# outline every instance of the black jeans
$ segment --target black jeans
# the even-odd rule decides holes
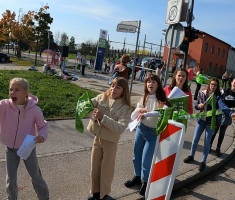
[[[84,75],[86,74],[84,73],[85,71],[85,66],[87,65],[82,65],[82,69],[81,74]]]
[[[211,147],[212,145],[212,144],[218,131],[219,130],[220,130],[219,133],[218,141],[216,149],[219,149],[220,150],[225,134],[226,130],[228,126],[226,125],[222,125],[220,126],[216,126],[215,131],[214,129],[214,133],[211,140]]]
[[[197,100],[198,94],[199,90],[200,92],[201,84],[197,83],[197,85],[194,96],[194,100]]]

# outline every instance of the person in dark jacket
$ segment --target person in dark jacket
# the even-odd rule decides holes
[[[197,148],[198,143],[203,132],[206,130],[204,142],[204,148],[202,160],[199,167],[199,171],[203,171],[205,168],[206,164],[206,160],[210,150],[210,147],[211,139],[213,135],[214,129],[211,129],[211,123],[212,117],[208,117],[204,118],[201,118],[197,119],[197,124],[195,129],[191,147],[190,155],[186,158],[184,160],[185,164],[193,161],[194,160],[194,156]],[[206,103],[206,100],[214,93],[215,96],[216,108],[221,110],[228,116],[235,120],[235,113],[232,112],[224,102],[221,95],[220,91],[219,80],[216,78],[212,78],[208,85],[208,86],[207,90],[202,91],[200,96],[199,97],[195,106],[195,109],[202,111],[207,111],[212,110],[212,106]],[[216,116],[216,124],[218,124],[219,120],[219,116]]]
[[[218,131],[219,131],[218,143],[217,144],[216,151],[216,155],[219,157],[221,154],[221,150],[220,150],[224,137],[227,127],[232,124],[232,119],[226,115],[223,114],[221,120],[221,124],[220,122],[218,126],[216,126],[211,142],[211,147],[212,145],[212,144]],[[226,105],[230,108],[235,108],[235,78],[234,78],[231,83],[231,88],[227,88],[224,92],[223,97],[223,99]]]

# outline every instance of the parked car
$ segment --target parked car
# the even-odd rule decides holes
[[[158,65],[162,62],[162,60],[154,57],[146,57],[142,59],[141,65],[143,66],[146,61],[148,63],[148,67],[151,62],[151,60],[154,60],[155,64],[154,69],[156,69]]]
[[[10,61],[10,57],[6,54],[4,53],[0,53],[0,62],[4,63],[5,62],[9,62]]]

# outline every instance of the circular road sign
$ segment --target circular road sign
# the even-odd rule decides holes
[[[166,32],[165,38],[165,42],[168,48],[178,48],[182,43],[184,39],[185,33],[183,25],[179,23],[175,24],[173,24],[169,25],[169,26]],[[172,44],[171,43],[171,39],[173,33],[173,37]],[[174,31],[171,30],[174,29]]]

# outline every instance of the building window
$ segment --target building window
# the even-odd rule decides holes
[[[223,66],[221,65],[220,69],[220,73],[223,73]]]
[[[204,52],[207,52],[208,47],[208,43],[206,43],[204,47]]]
[[[211,54],[215,53],[214,52],[214,46],[212,44],[211,50]]]
[[[209,74],[212,70],[212,63],[209,63]]]
[[[220,52],[220,48],[218,48],[217,51],[217,56],[219,56]]]
[[[197,66],[196,65],[196,61],[194,60],[189,60],[189,68]]]
[[[213,74],[216,74],[217,72],[218,65],[216,63],[215,68]]]
[[[225,50],[223,50],[222,57],[226,56],[225,55]]]

